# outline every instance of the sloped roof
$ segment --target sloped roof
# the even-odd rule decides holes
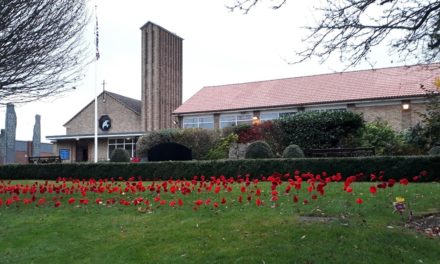
[[[126,107],[134,112],[139,115],[141,115],[141,112],[142,102],[139,100],[127,97],[111,92],[105,91],[106,95],[108,95],[115,99],[115,100],[119,102]]]
[[[136,114],[140,116],[141,114],[142,101],[124,96],[111,92],[107,91],[103,91],[102,93],[98,95],[98,98],[102,98],[105,92],[105,96],[109,96],[111,97],[124,106],[135,113]],[[90,105],[94,103],[94,100],[93,100],[83,108],[76,114],[66,122],[63,126],[65,126],[81,113],[85,109]]]
[[[336,73],[300,77],[216,86],[208,86],[203,88],[174,111],[173,114],[178,114],[232,110],[264,108],[286,106],[297,106],[329,103],[400,98],[405,98],[425,95],[425,92],[419,87],[434,88],[433,80],[440,75],[440,64],[431,64],[429,65],[416,65]]]

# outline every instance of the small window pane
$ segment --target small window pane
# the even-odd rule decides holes
[[[236,117],[234,116],[222,116],[220,119],[221,122],[234,122],[235,124]]]
[[[240,121],[247,120],[252,120],[252,115],[248,114],[244,115],[239,115],[238,114],[237,119],[238,121],[242,120]]]
[[[197,122],[196,118],[184,118],[183,122],[184,124],[187,123],[196,123]]]
[[[183,127],[186,128],[197,128],[197,124],[191,123],[187,124],[184,124]]]
[[[260,116],[260,120],[273,120],[278,118],[278,113],[261,113]]]
[[[211,122],[213,123],[213,118],[211,117],[203,117],[199,118],[199,121],[200,123]]]
[[[214,128],[214,124],[212,123],[200,123],[199,126],[201,128],[208,129],[212,129]]]
[[[235,122],[220,122],[220,128],[231,127],[231,126],[235,126]]]

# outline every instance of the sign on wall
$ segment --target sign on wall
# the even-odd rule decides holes
[[[59,153],[61,160],[70,160],[70,149],[61,149],[60,148]]]
[[[107,115],[102,115],[99,120],[99,126],[102,131],[106,131],[110,130],[111,126],[111,120],[109,116]]]

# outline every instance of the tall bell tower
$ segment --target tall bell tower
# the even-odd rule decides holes
[[[151,22],[148,22],[141,27],[142,37],[142,61],[141,72],[142,84],[142,106],[141,119],[143,132],[151,131],[173,127],[172,112],[182,104],[182,45],[183,39],[175,34]]]

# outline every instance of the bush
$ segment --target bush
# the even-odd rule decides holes
[[[409,179],[420,174],[422,171],[426,171],[426,176],[421,177],[420,181],[440,181],[440,156],[407,156],[403,157],[377,156],[375,157],[327,158],[299,159],[263,159],[255,160],[251,159],[231,160],[199,161],[173,161],[130,163],[82,163],[6,165],[0,166],[0,179],[9,180],[55,180],[59,177],[81,179],[112,179],[117,180],[121,177],[126,180],[133,176],[136,180],[153,180],[184,179],[192,180],[196,175],[217,176],[224,175],[226,178],[249,174],[251,179],[271,175],[278,172],[283,175],[287,173],[293,174],[296,169],[303,173],[307,172],[333,175],[339,172],[344,177],[363,174],[368,181],[370,173],[379,174],[383,171],[385,180],[392,177],[396,179],[405,178]]]
[[[163,143],[177,143],[185,146],[191,149],[193,158],[198,160],[205,159],[207,155],[209,150],[214,147],[216,143],[220,138],[220,132],[216,130],[196,129],[190,128],[192,129],[168,129],[149,132],[147,135],[140,138],[137,143],[137,155],[141,157],[147,156],[148,150],[157,145]]]
[[[431,148],[428,153],[430,155],[440,155],[440,146],[435,146]]]
[[[305,157],[304,153],[301,148],[298,145],[292,144],[287,147],[286,148],[283,152],[282,158],[301,158]]]
[[[357,133],[358,130],[363,127],[364,122],[360,114],[352,112],[336,111],[325,111],[321,112],[303,112],[281,119],[273,121],[274,129],[280,131],[278,140],[280,145],[284,148],[293,143],[297,144],[303,148],[328,148],[343,147],[342,144],[346,138],[353,134]]]
[[[367,123],[362,130],[360,139],[360,143],[362,147],[374,147],[376,155],[393,155],[402,154],[398,152],[400,148],[404,143],[403,137],[396,133],[389,124],[380,120],[371,123]]]
[[[250,144],[247,148],[245,154],[245,158],[248,159],[257,159],[272,158],[273,154],[271,149],[267,142],[263,141],[255,141]]]
[[[217,141],[216,145],[208,151],[208,154],[206,155],[206,159],[227,159],[229,156],[229,151],[230,147],[233,143],[237,142],[238,137],[236,134],[232,133]]]
[[[127,150],[120,148],[116,148],[116,149],[112,151],[110,161],[113,162],[129,162],[130,160],[130,155]]]

